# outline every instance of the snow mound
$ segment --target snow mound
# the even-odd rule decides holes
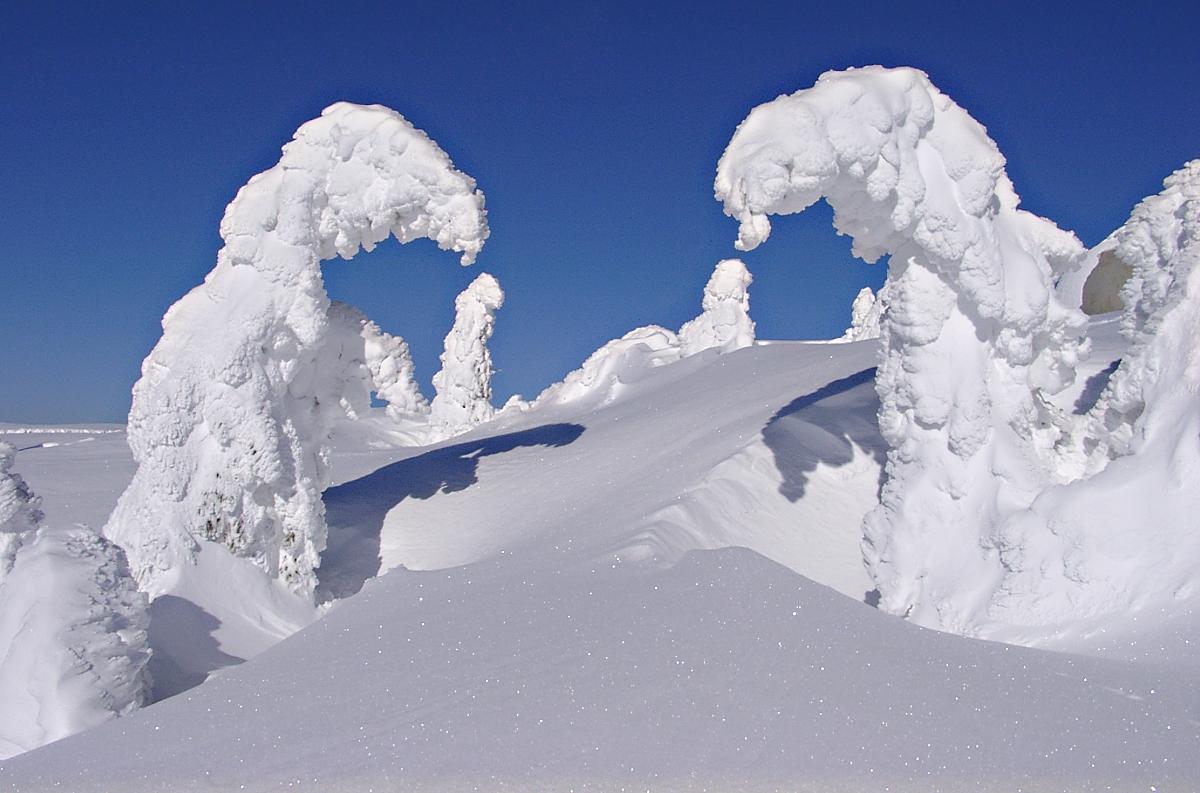
[[[491,398],[492,361],[486,344],[493,334],[496,311],[503,306],[504,295],[497,280],[489,273],[481,273],[455,300],[455,321],[445,340],[441,359],[442,367],[432,380],[436,394],[432,402],[430,418],[435,436],[446,438],[466,431],[475,425],[491,419],[494,414]]]
[[[1056,391],[1072,382],[1085,317],[1054,297],[1054,277],[1077,265],[1085,251],[1074,236],[1018,208],[1019,199],[1004,171],[1004,160],[984,128],[915,69],[868,67],[824,74],[813,87],[759,106],[740,124],[718,165],[714,194],[739,222],[738,248],[748,250],[768,239],[771,215],[798,213],[824,197],[832,207],[836,231],[853,237],[853,253],[871,263],[888,254],[888,309],[882,320],[882,353],[877,379],[881,429],[890,447],[881,504],[867,521],[864,551],[882,595],[881,607],[924,624],[962,631],[985,605],[1003,573],[994,534],[1008,504],[1028,504],[1048,479],[1052,462],[1041,462],[1035,435],[1045,420],[1037,390]]]
[[[749,298],[748,289],[753,279],[744,263],[737,259],[725,259],[717,264],[704,290],[701,315],[683,325],[678,332],[681,354],[685,357],[707,349],[715,348],[724,353],[752,345],[755,339],[755,326],[749,315]]]
[[[589,356],[579,369],[572,371],[560,382],[547,387],[533,403],[534,407],[552,404],[579,403],[599,407],[617,398],[628,385],[635,383],[655,368],[679,360],[681,353],[679,340],[674,331],[655,325],[633,329],[619,339],[609,341]]]
[[[428,237],[442,248],[461,252],[464,265],[473,261],[488,234],[483,195],[436,144],[397,113],[384,107],[337,103],[298,130],[276,166],[250,179],[227,208],[220,228],[225,244],[206,280],[170,308],[163,320],[163,336],[145,362],[133,395],[127,438],[139,468],[104,530],[127,550],[134,575],[152,597],[168,590],[192,565],[205,544],[219,544],[280,580],[301,597],[311,597],[326,535],[322,502],[330,421],[344,413],[339,393],[326,388],[347,378],[344,371],[328,372],[321,352],[330,332],[329,303],[319,263],[336,255],[347,258],[393,235],[402,242]]]
[[[121,549],[84,526],[70,529],[43,528],[18,552],[15,566],[0,588],[0,758],[8,757],[92,727],[138,708],[149,694],[147,597],[138,591]]]

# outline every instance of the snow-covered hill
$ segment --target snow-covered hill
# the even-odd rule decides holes
[[[594,399],[507,412],[494,422],[433,448],[337,454],[334,477],[351,479],[326,491],[331,543],[321,570],[322,598],[341,598],[322,619],[248,662],[224,669],[203,685],[109,724],[10,760],[0,770],[0,789],[18,791],[313,790],[912,790],[1185,790],[1200,774],[1200,683],[1189,657],[1138,661],[1045,652],[933,632],[880,613],[864,602],[870,584],[860,558],[861,519],[877,498],[883,444],[874,425],[873,343],[788,343],[693,356],[596,389]],[[51,472],[30,465],[32,487],[50,485]]]

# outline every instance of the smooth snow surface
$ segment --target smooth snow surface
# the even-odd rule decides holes
[[[462,253],[462,263],[471,263],[487,235],[483,196],[435,143],[388,108],[337,103],[298,130],[276,166],[250,179],[227,208],[220,230],[225,243],[206,281],[172,306],[163,319],[163,336],[143,365],[143,376],[134,387],[128,439],[139,468],[104,531],[127,549],[138,583],[153,596],[222,586],[212,581],[187,582],[218,562],[198,557],[231,555],[237,578],[253,576],[240,561],[256,567],[301,601],[311,599],[326,531],[320,492],[327,483],[327,440],[333,421],[345,415],[341,389],[361,371],[366,358],[326,356],[325,344],[342,345],[346,334],[331,333],[330,304],[321,279],[320,261],[336,256],[347,258],[393,235],[402,242],[424,237]],[[210,613],[223,602],[200,602]],[[270,600],[287,600],[282,591]],[[223,623],[230,615],[213,613]],[[249,605],[256,614],[264,604]]]
[[[769,215],[798,213],[824,197],[834,209],[834,227],[853,238],[853,252],[869,262],[888,255],[887,309],[882,318],[882,356],[876,384],[881,402],[879,425],[890,447],[881,503],[867,522],[864,549],[886,610],[929,626],[966,632],[980,620],[1005,573],[993,534],[1013,505],[1027,505],[1050,479],[1054,460],[1040,461],[1037,434],[1045,419],[1036,391],[1056,392],[1073,381],[1085,316],[1054,297],[1054,276],[1075,265],[1085,252],[1074,236],[1023,210],[1004,169],[1004,159],[981,126],[917,70],[868,67],[824,74],[813,87],[757,107],[738,127],[719,163],[714,192],[739,224],[738,248],[753,249],[770,235]]]

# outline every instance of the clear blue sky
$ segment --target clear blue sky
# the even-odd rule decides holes
[[[732,255],[736,225],[711,197],[714,165],[737,124],[755,104],[810,85],[823,70],[875,63],[917,66],[989,128],[1004,154],[1024,205],[1095,243],[1123,221],[1134,203],[1186,160],[1199,156],[1197,88],[1200,83],[1199,10],[1187,3],[1064,6],[1060,4],[870,3],[683,4],[251,3],[58,4],[12,0],[0,8],[0,215],[4,219],[0,336],[0,421],[123,420],[141,361],[158,337],[162,312],[212,268],[220,242],[216,228],[225,205],[250,175],[271,166],[296,127],[335,100],[387,104],[430,133],[487,194],[493,235],[472,269],[427,244],[385,245],[372,254],[324,266],[329,291],[410,340],[426,388],[451,319],[453,295],[482,269],[497,275],[508,295],[493,342],[498,402],[515,391],[531,395],[579,364],[599,344],[647,322],[675,327],[695,313],[703,284],[716,260]],[[882,282],[883,269],[856,262],[821,207],[779,222],[770,244],[744,257],[755,275],[751,309],[762,338],[830,337],[844,328],[855,291]]]

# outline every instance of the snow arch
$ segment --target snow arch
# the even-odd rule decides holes
[[[276,166],[250,179],[229,205],[220,226],[225,244],[206,280],[171,307],[163,318],[163,336],[145,361],[134,391],[128,433],[138,470],[106,526],[105,533],[126,548],[138,584],[153,595],[165,590],[206,541],[222,544],[234,555],[249,559],[301,595],[311,594],[326,532],[321,494],[326,468],[328,422],[342,408],[328,383],[345,382],[317,364],[331,335],[330,306],[319,263],[336,255],[347,258],[393,235],[401,242],[427,237],[471,264],[488,234],[483,195],[431,139],[392,110],[339,102],[299,128]]]
[[[813,87],[759,106],[740,124],[718,164],[714,193],[740,225],[737,247],[748,251],[768,239],[771,215],[798,213],[824,197],[833,208],[836,231],[853,237],[853,252],[870,263],[890,255],[877,387],[881,402],[879,423],[890,448],[880,506],[866,519],[864,555],[882,594],[881,607],[928,625],[963,631],[1003,576],[994,526],[1011,504],[1028,504],[1046,479],[1035,440],[1042,417],[1036,389],[1058,390],[1073,378],[1083,316],[1054,297],[1054,275],[1076,265],[1085,252],[1075,236],[1018,208],[1019,199],[1004,171],[1004,159],[984,128],[915,69],[869,67],[823,74]]]

